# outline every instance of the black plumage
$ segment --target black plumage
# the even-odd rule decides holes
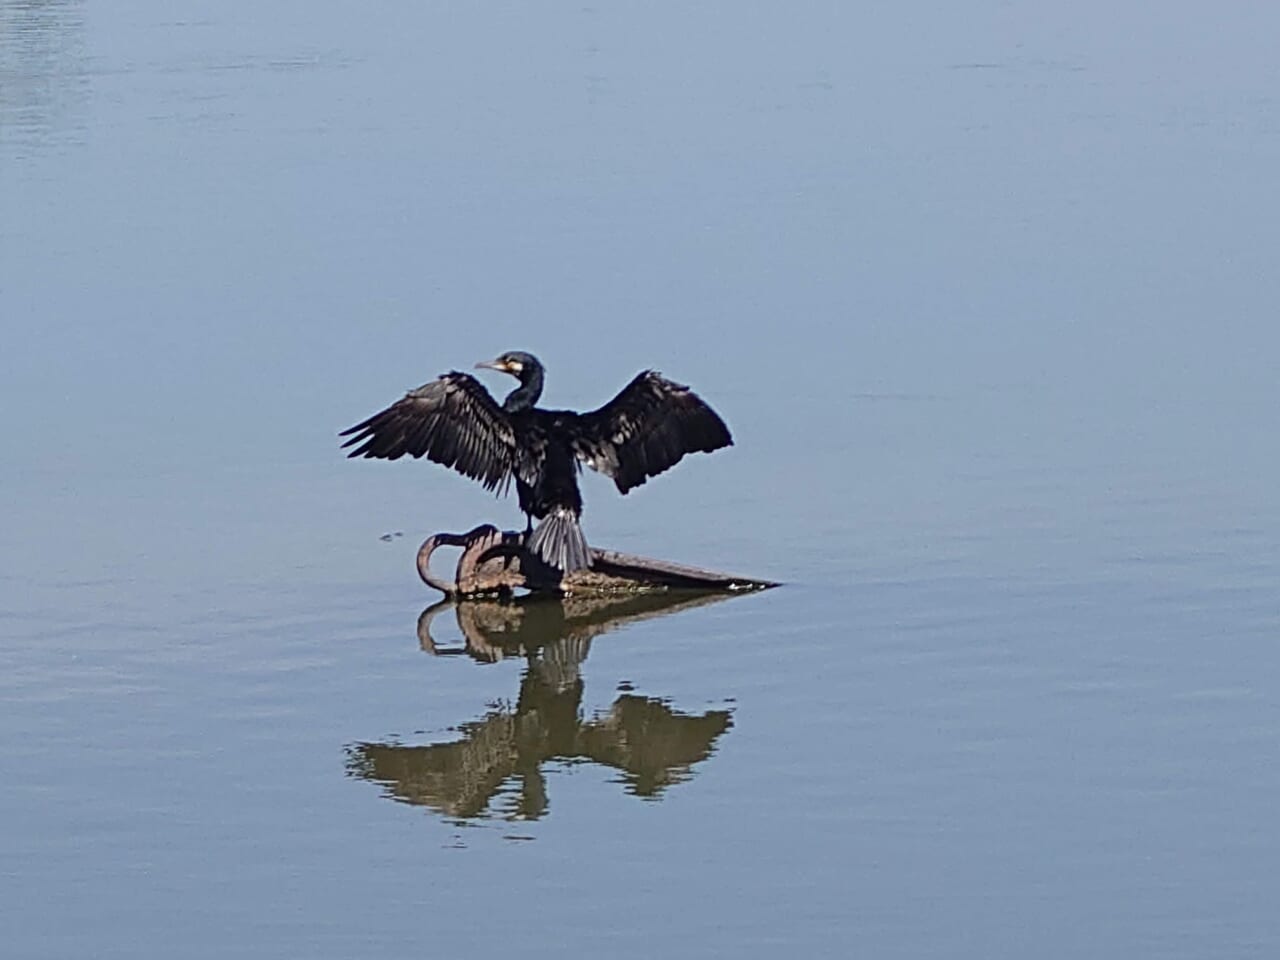
[[[563,573],[590,565],[589,551],[578,522],[583,507],[576,477],[583,463],[612,478],[623,494],[673,466],[687,453],[713,451],[732,444],[730,432],[719,416],[691,390],[652,371],[641,372],[606,405],[586,413],[536,408],[543,387],[544,369],[535,356],[509,351],[495,360],[476,365],[511,374],[521,383],[500,405],[472,375],[454,371],[407,393],[400,401],[343,432],[350,457],[397,459],[404,456],[427,457],[503,493],[515,481],[521,509],[529,516],[529,550]],[[542,522],[532,530],[533,518]]]

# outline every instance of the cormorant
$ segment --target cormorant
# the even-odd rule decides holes
[[[407,454],[416,458],[424,456],[504,493],[514,478],[521,510],[527,515],[526,546],[536,557],[564,573],[590,566],[590,551],[578,523],[583,505],[576,477],[583,463],[612,478],[622,494],[675,465],[688,452],[710,452],[733,444],[723,419],[687,387],[649,370],[639,373],[617,396],[599,409],[584,413],[536,408],[543,388],[544,366],[530,353],[511,351],[476,366],[510,374],[521,382],[500,405],[472,375],[454,371],[407,393],[402,400],[339,434],[348,438],[342,448],[356,446],[347,456],[395,460]]]

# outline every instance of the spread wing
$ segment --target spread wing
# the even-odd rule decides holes
[[[686,386],[667,380],[655,371],[644,371],[636,376],[613,400],[597,410],[580,415],[573,449],[578,457],[594,469],[613,478],[620,492],[625,493],[675,465],[687,453],[713,451],[732,444],[729,430],[719,416],[699,397]]]
[[[407,455],[417,458],[424,456],[483,483],[487,489],[494,490],[510,478],[516,458],[516,440],[508,417],[488,392],[473,376],[453,371],[406,394],[402,400],[339,434],[348,438],[342,448],[356,446],[347,456],[395,460]]]

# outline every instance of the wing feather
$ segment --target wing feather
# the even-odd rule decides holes
[[[655,371],[642,371],[612,400],[599,409],[579,416],[574,447],[576,455],[592,468],[613,478],[620,492],[624,494],[673,466],[688,453],[713,451],[733,444],[730,432],[720,417],[687,386],[668,380]]]
[[[400,401],[339,434],[348,438],[341,447],[354,447],[347,456],[395,460],[407,455],[417,458],[424,456],[481,482],[488,489],[495,489],[509,480],[514,468],[516,443],[510,419],[484,387],[471,375],[454,371],[409,392]]]

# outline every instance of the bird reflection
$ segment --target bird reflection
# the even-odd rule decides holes
[[[543,766],[548,760],[564,763],[594,762],[619,771],[626,792],[644,798],[658,798],[666,788],[691,777],[693,765],[710,757],[717,739],[733,725],[729,710],[711,710],[699,715],[680,712],[658,699],[623,693],[605,710],[585,718],[581,707],[584,685],[580,669],[594,637],[625,624],[725,599],[725,594],[667,592],[633,595],[496,602],[438,603],[423,612],[417,628],[422,649],[440,655],[464,653],[483,663],[521,655],[527,662],[515,707],[496,705],[480,718],[460,725],[461,739],[422,747],[393,743],[357,743],[347,748],[347,775],[380,783],[392,799],[430,808],[452,819],[483,817],[496,805],[497,813],[510,819],[537,819],[546,814],[549,804]],[[431,633],[433,621],[443,610],[453,608],[466,646],[462,649],[440,647]]]

